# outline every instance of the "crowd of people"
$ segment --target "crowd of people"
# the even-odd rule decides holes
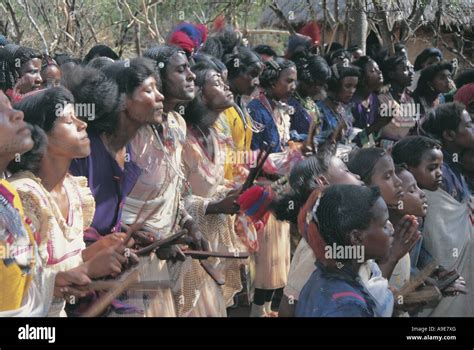
[[[82,59],[61,53],[50,56],[35,49],[0,40],[0,316],[81,316],[98,303],[110,288],[119,288],[131,271],[139,271],[139,281],[123,290],[99,315],[111,317],[227,317],[233,308],[248,305],[250,317],[359,317],[474,316],[474,69],[461,70],[443,58],[442,51],[432,47],[424,49],[411,64],[406,47],[398,43],[392,56],[383,47],[362,49],[334,43],[322,54],[309,36],[291,35],[284,54],[267,45],[249,47],[239,31],[227,26],[209,33],[204,26],[182,23],[170,33],[167,44],[147,48],[142,57],[120,58],[108,45],[97,45]],[[434,291],[436,297],[410,302],[410,294],[402,294],[409,282],[433,266],[417,288]]]

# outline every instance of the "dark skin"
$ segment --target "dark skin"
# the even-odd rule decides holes
[[[466,149],[470,149],[474,148],[474,127],[472,119],[469,113],[465,109],[461,115],[461,120],[457,129],[458,130],[444,130],[442,134],[443,140],[443,148],[451,154],[457,154],[458,158],[462,152]]]
[[[349,103],[356,91],[358,82],[358,77],[352,76],[347,76],[342,79],[340,84],[340,88],[337,92],[329,91],[329,95],[334,99],[339,102],[345,104]],[[336,107],[331,99],[326,99],[325,102],[329,104],[329,106],[334,108]]]
[[[87,124],[76,117],[74,113],[74,106],[68,103],[63,109],[61,114],[55,122],[53,128],[47,133],[48,137],[48,146],[41,160],[40,166],[35,175],[41,179],[42,184],[52,197],[59,209],[66,222],[69,215],[69,202],[67,193],[64,187],[64,182],[69,170],[72,159],[87,157],[90,153],[90,142],[86,130]],[[100,277],[110,275],[115,275],[121,272],[122,266],[127,260],[123,255],[125,248],[123,245],[116,245],[100,252],[90,257],[90,260],[86,260],[87,272],[88,276],[92,278]]]
[[[397,102],[400,102],[400,99],[405,89],[411,85],[413,80],[414,72],[411,66],[408,62],[402,62],[397,64],[394,71],[389,72],[391,88],[392,95]]]
[[[184,52],[177,52],[169,58],[163,80],[163,89],[165,98],[164,105],[164,112],[167,113],[173,110],[181,103],[191,101],[195,95],[194,81],[196,77],[190,69],[190,65]]]
[[[235,96],[249,96],[253,93],[255,89],[259,84],[259,77],[263,70],[264,66],[262,62],[258,61],[248,67],[246,71],[243,72],[229,81],[229,85],[231,90]]]
[[[330,185],[343,184],[364,186],[364,185],[359,176],[350,172],[344,162],[339,157],[332,157],[328,170],[324,173],[319,175],[315,178],[315,182],[323,189]],[[293,299],[291,303],[287,295],[283,294],[278,313],[279,317],[294,317],[297,303],[298,301]]]
[[[441,166],[443,162],[443,154],[441,150],[436,148],[434,149],[426,150],[423,154],[421,158],[420,164],[413,166],[408,166],[409,171],[412,173],[416,180],[418,185],[421,189],[425,189],[431,191],[435,191],[441,186],[442,182],[442,175]]]
[[[421,65],[422,69],[427,67],[428,66],[432,65],[441,61],[441,58],[439,56],[435,55],[430,57]]]
[[[156,79],[152,76],[146,79],[129,95],[125,96],[125,110],[119,112],[118,125],[114,134],[100,134],[101,138],[107,150],[123,169],[125,165],[126,151],[126,146],[133,138],[141,127],[145,125],[162,123],[163,104],[164,96],[158,91]]]
[[[5,172],[7,164],[14,159],[16,154],[22,154],[30,150],[34,144],[31,138],[31,133],[24,120],[23,112],[13,109],[7,96],[0,90],[0,173]],[[91,282],[89,274],[91,271],[88,264],[84,264],[67,271],[58,272],[55,279],[54,292],[54,297],[62,298],[68,295],[73,295],[77,297],[81,297],[87,295],[87,290],[83,289],[77,286],[85,286]],[[105,265],[102,260],[99,264]]]
[[[20,75],[21,77],[17,83],[16,82],[15,89],[21,94],[25,94],[32,91],[41,89],[43,81],[40,74],[41,66],[41,59],[35,58],[30,60],[23,64],[20,70]]]
[[[42,81],[43,79],[42,88],[44,88],[58,86],[60,85],[61,77],[61,72],[59,68],[55,65],[48,65],[41,73]]]
[[[195,90],[194,81],[196,77],[194,73],[190,70],[190,65],[184,52],[177,52],[170,57],[163,77],[164,96],[165,98],[163,105],[165,114],[176,109],[179,104],[191,101],[195,96]],[[196,222],[192,219],[183,224],[183,228],[188,230],[188,239],[195,248],[199,250],[210,250],[209,243],[203,237]],[[164,259],[169,258],[182,260],[186,259],[184,255],[177,246],[173,246],[163,255],[158,255],[159,258]]]
[[[205,136],[208,137],[210,133],[210,128],[215,122],[223,111],[233,105],[233,95],[227,84],[225,84],[220,74],[213,70],[209,70],[206,74],[206,79],[202,88],[198,90],[198,98],[200,98],[205,108],[205,115],[201,118],[196,126]],[[227,196],[220,200],[209,203],[206,210],[206,214],[235,214],[239,209],[235,202],[238,196],[238,191],[230,191]],[[213,143],[209,141],[205,146],[210,154],[214,154]]]
[[[426,216],[428,209],[428,205],[426,196],[422,190],[417,186],[417,182],[414,176],[407,170],[403,170],[398,175],[402,181],[404,190],[403,205],[402,209],[398,210],[390,210],[390,220],[396,225],[403,217],[403,215],[411,215],[422,218]],[[443,291],[443,295],[447,296],[452,295],[456,295],[460,292],[465,293],[465,281],[463,277],[459,277],[450,287]],[[440,266],[440,269],[434,274],[439,278],[441,278],[449,272]],[[434,282],[428,279],[428,283],[432,283]],[[410,312],[415,310],[406,310]]]
[[[433,78],[428,84],[429,88],[430,87],[429,91],[425,92],[425,98],[427,102],[430,106],[433,106],[434,101],[438,98],[439,94],[448,92],[450,90],[451,78],[451,72],[447,69],[437,73]]]
[[[320,95],[325,93],[325,89],[326,81],[316,80],[309,82],[299,80],[297,84],[296,92],[303,98],[308,98],[306,97],[313,98],[313,99]]]
[[[415,217],[406,215],[398,223],[395,229],[394,240],[390,254],[387,258],[379,263],[380,268],[384,277],[389,279],[398,261],[413,248],[420,236],[418,229],[418,224]],[[400,200],[402,200],[404,194],[402,186],[402,182],[395,173],[395,170],[392,159],[389,155],[385,155],[377,161],[374,167],[370,181],[369,186],[378,186],[381,192],[382,197],[387,204],[389,208],[397,208]]]
[[[296,90],[297,72],[295,67],[288,67],[290,68],[283,69],[280,73],[278,80],[272,84],[270,88],[265,91],[270,100],[282,101],[286,101],[294,92]]]
[[[361,100],[361,104],[367,108],[370,106],[370,94],[378,92],[383,85],[383,76],[381,71],[378,65],[375,61],[371,60],[366,66],[363,73],[364,75],[364,83],[359,85],[356,94]],[[378,131],[390,122],[392,118],[379,118],[377,121],[365,129],[367,135]]]

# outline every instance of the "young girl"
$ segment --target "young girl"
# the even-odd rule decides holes
[[[451,157],[443,161],[443,153],[448,154],[447,150],[453,151],[455,147],[460,147],[467,140],[466,136],[470,134],[472,140],[472,128],[466,128],[470,123],[464,123],[462,110],[460,114],[450,113],[433,115],[429,118],[436,118],[428,129],[443,140],[443,144],[446,148],[442,151],[436,141],[421,137],[406,138],[398,142],[393,149],[394,160],[407,164],[409,170],[417,180],[418,186],[424,190],[428,204],[428,212],[425,218],[423,229],[423,247],[431,257],[447,270],[456,269],[460,275],[465,278],[468,291],[468,295],[461,295],[454,298],[443,298],[435,308],[423,310],[423,315],[436,317],[459,316],[473,316],[474,310],[471,303],[474,277],[473,272],[471,238],[474,232],[472,221],[472,207],[469,203],[471,197],[467,192],[463,192],[462,177],[458,178]],[[452,196],[457,193],[460,188],[459,198],[465,198],[460,201]],[[457,128],[449,124],[458,124]],[[435,129],[436,123],[440,129]]]
[[[412,131],[418,134],[423,134],[423,130],[421,126],[431,110],[439,105],[444,103],[445,101],[443,94],[449,91],[453,83],[451,79],[451,75],[453,68],[450,62],[441,62],[429,66],[423,69],[421,72],[420,78],[414,91],[414,97],[415,103],[420,104],[420,118],[418,122],[417,129]]]
[[[350,155],[350,159],[348,165],[349,170],[359,175],[367,186],[379,186],[381,194],[387,205],[391,209],[398,208],[404,194],[401,181],[395,173],[395,168],[391,156],[382,149],[378,148],[366,148],[355,151]],[[390,278],[395,269],[396,274],[403,274],[403,279],[409,280],[410,270],[410,257],[408,253],[416,243],[420,236],[417,230],[417,223],[415,219],[411,217],[405,216],[396,226],[393,246],[389,258],[384,262],[380,264],[380,268],[384,277]],[[405,226],[410,228],[407,230],[401,229]]]
[[[377,188],[368,188],[363,186],[347,185],[332,185],[325,190],[312,217],[318,224],[321,236],[324,240],[326,247],[341,247],[345,250],[352,249],[352,251],[363,250],[362,259],[358,259],[354,254],[346,254],[342,257],[331,258],[326,264],[316,261],[317,268],[303,288],[296,309],[296,317],[375,317],[376,302],[361,282],[358,272],[363,261],[370,259],[376,259],[383,262],[390,254],[390,249],[393,239],[393,227],[389,220],[387,207]]]
[[[295,90],[296,85],[297,73],[294,63],[281,58],[274,59],[265,63],[265,69],[260,79],[261,85],[264,89],[260,94],[259,98],[250,102],[248,106],[253,119],[260,124],[265,125],[265,129],[260,133],[252,135],[252,149],[256,150],[262,148],[264,141],[275,146],[270,152],[281,152],[286,149],[289,138],[290,122],[287,105],[282,102],[287,100]],[[255,256],[256,273],[255,278],[255,294],[251,312],[251,316],[260,317],[271,313],[271,301],[275,290],[286,285],[290,259],[290,246],[289,223],[277,221],[274,216],[270,215],[262,235],[259,236],[259,249]]]
[[[191,194],[185,198],[185,207],[196,220],[203,235],[210,243],[212,250],[230,252],[244,249],[239,243],[233,228],[233,220],[231,216],[237,212],[239,208],[234,202],[237,198],[236,192],[225,186],[223,161],[224,153],[219,144],[217,135],[213,125],[222,112],[233,104],[233,96],[229,89],[213,66],[202,61],[191,68],[196,75],[196,84],[197,88],[196,97],[186,106],[185,118],[187,125],[187,141],[183,151],[184,176],[189,180]],[[200,292],[200,302],[198,307],[190,306],[188,295],[184,295],[185,304],[180,306],[184,315],[191,316],[226,316],[226,307],[233,305],[233,296],[242,289],[240,277],[240,262],[233,259],[223,260],[215,262],[215,266],[225,274],[225,285],[221,288],[211,279],[206,274],[196,261],[192,263],[192,270],[196,287]]]
[[[352,67],[347,67],[340,65],[335,65],[331,67],[331,77],[328,81],[328,95],[326,99],[317,103],[319,109],[321,113],[321,117],[322,121],[321,130],[317,138],[318,143],[322,143],[332,134],[339,124],[344,125],[344,131],[341,142],[347,142],[352,132],[353,118],[349,104],[356,90],[360,74],[359,69]]]
[[[33,133],[37,146],[31,151],[23,155],[19,162],[10,162],[9,169],[14,175],[11,179],[12,184],[17,188],[25,208],[42,242],[39,246],[39,253],[49,269],[56,271],[64,271],[74,268],[91,259],[98,254],[92,247],[86,252],[83,236],[83,232],[91,223],[95,207],[94,200],[84,178],[74,177],[68,174],[69,166],[73,158],[87,156],[90,151],[89,141],[85,129],[87,124],[79,120],[75,115],[72,95],[63,88],[52,88],[31,96],[25,97],[16,107],[24,112],[25,120],[43,129],[47,134],[47,146],[44,150],[46,140],[41,137],[42,133]],[[127,260],[123,254],[125,246],[116,246],[101,262],[90,265],[89,276],[94,278],[119,273],[122,265]],[[65,316],[64,307],[64,300],[54,300],[48,316]]]
[[[315,268],[315,262],[316,258],[312,249],[308,242],[308,238],[305,233],[306,229],[306,220],[302,225],[298,218],[309,197],[314,197],[314,192],[322,189],[331,184],[344,184],[363,185],[358,176],[351,173],[347,168],[346,164],[340,159],[336,157],[330,152],[321,152],[320,154],[310,157],[295,165],[289,177],[289,182],[291,190],[274,201],[271,206],[277,219],[289,221],[294,224],[298,224],[298,229],[303,237],[300,241],[297,247],[292,259],[288,276],[288,282],[283,291],[284,294],[280,304],[279,317],[293,317],[300,292],[304,285]]]
[[[38,253],[38,244],[42,244],[39,237],[33,235],[34,228],[26,216],[18,193],[7,180],[0,179],[0,248],[6,255],[2,254],[0,261],[0,317],[10,317],[14,316],[29,317],[39,316],[43,317],[48,314],[53,298],[62,298],[73,295],[77,297],[83,296],[84,292],[70,286],[78,287],[90,283],[85,264],[68,271],[57,272],[49,269],[45,269],[46,265]],[[34,145],[31,135],[31,130],[23,120],[23,113],[12,108],[10,102],[5,94],[0,90],[0,172],[4,171],[8,163],[18,155],[31,150]]]
[[[317,128],[320,128],[321,118],[320,113],[315,101],[316,97],[320,100],[325,98],[326,93],[325,88],[327,81],[331,76],[331,69],[323,58],[315,55],[308,55],[310,56],[300,58],[295,62],[297,67],[298,81],[296,90],[293,96],[289,98],[288,103],[292,108],[290,116],[290,138],[297,141],[305,141],[310,130],[310,126],[315,123]],[[319,130],[316,130],[315,135],[319,134]]]

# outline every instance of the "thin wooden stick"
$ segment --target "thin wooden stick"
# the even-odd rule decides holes
[[[159,288],[167,288],[171,287],[171,281],[141,281],[135,283],[131,285],[129,289],[139,289],[143,290],[144,289],[151,290]],[[122,283],[121,281],[113,280],[105,280],[103,281],[94,281],[87,285],[87,288],[92,291],[98,291],[111,290],[119,287]]]
[[[191,257],[195,259],[206,259],[210,257],[223,258],[244,259],[248,258],[249,257],[249,253],[245,252],[213,252],[205,251],[187,250],[183,250],[184,254]]]
[[[434,261],[423,268],[423,269],[416,277],[402,286],[397,294],[403,296],[405,296],[414,291],[435,271],[438,266],[438,262]]]
[[[146,247],[140,249],[135,252],[136,255],[141,256],[145,255],[163,246],[171,243],[176,240],[180,238],[188,232],[185,228],[175,234],[162,240],[156,241]]]
[[[81,317],[96,317],[100,316],[113,301],[115,299],[131,286],[139,281],[139,275],[140,275],[138,270],[134,270],[122,281],[117,286],[117,287],[111,290],[107,293],[89,308]]]

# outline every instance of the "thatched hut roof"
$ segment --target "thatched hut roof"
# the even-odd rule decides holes
[[[474,2],[471,0],[458,0],[458,5],[444,5],[441,21],[441,25],[446,27],[467,26],[474,26]],[[297,0],[277,0],[276,3],[291,23],[297,26],[312,20],[311,12],[309,11],[307,1]],[[408,17],[411,13],[414,0],[388,1],[389,11],[389,20],[395,22]],[[328,13],[326,18],[328,25],[332,27],[336,21],[335,6],[337,1],[339,22],[344,23],[346,19],[346,8],[350,3],[350,1],[341,0],[327,0],[326,8]],[[262,27],[272,27],[285,28],[280,20],[270,8],[266,7],[260,19],[259,24]],[[431,0],[425,8],[423,15],[423,21],[426,23],[435,21],[436,13],[438,8],[436,0]],[[318,21],[322,21],[323,17],[322,0],[310,0]],[[373,10],[373,2],[368,0],[368,11]]]

